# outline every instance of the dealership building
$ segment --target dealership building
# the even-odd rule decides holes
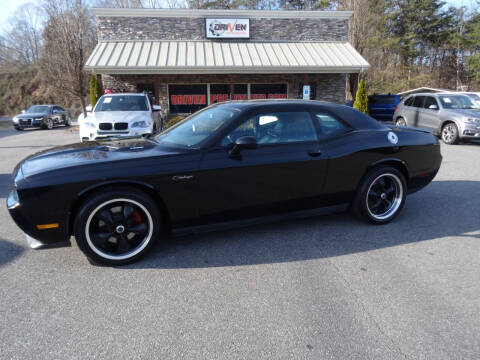
[[[161,105],[165,114],[190,113],[213,103],[227,100],[305,98],[341,103],[345,102],[346,73],[360,73],[368,68],[370,64],[348,43],[348,23],[352,11],[287,11],[229,10],[153,9],[108,9],[98,8],[93,10],[97,20],[98,44],[87,61],[85,69],[100,75],[105,89],[112,92],[133,91],[151,91],[155,96],[156,102]]]

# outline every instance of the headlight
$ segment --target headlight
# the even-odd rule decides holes
[[[132,125],[132,127],[135,127],[146,128],[150,125],[145,121],[137,121],[139,122],[134,122]]]
[[[20,120],[16,117],[13,117],[12,121],[15,123],[18,123],[19,121]]]
[[[87,127],[94,128],[95,128],[95,124],[90,122],[83,122],[83,125]]]
[[[18,193],[16,189],[13,189],[9,194],[7,198],[7,207],[8,209],[12,209],[20,205],[19,200]]]
[[[479,124],[480,124],[480,118],[467,118],[466,120],[468,123]]]

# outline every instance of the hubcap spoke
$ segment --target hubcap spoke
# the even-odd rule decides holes
[[[92,234],[92,240],[97,243],[97,244],[103,248],[106,244],[106,240],[110,238],[113,234],[114,233],[108,232],[106,233],[96,233]]]
[[[131,245],[127,237],[123,234],[118,234],[116,237],[118,241],[118,246],[117,251],[121,252],[125,252],[130,250],[131,249]]]
[[[125,228],[127,233],[132,232],[138,235],[138,234],[142,234],[146,233],[147,229],[147,225],[144,223],[134,226]]]
[[[123,208],[123,213],[124,219],[127,223],[131,224],[132,222],[132,215],[134,214],[135,210],[132,205],[125,205]]]

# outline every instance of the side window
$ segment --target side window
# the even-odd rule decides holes
[[[433,97],[429,96],[425,98],[424,106],[422,106],[428,110],[431,105],[435,105],[436,107],[436,109],[438,109],[438,105],[436,99]]]
[[[404,104],[407,106],[412,106],[414,98],[413,96],[411,97],[410,97],[407,99],[406,99]]]
[[[423,107],[423,102],[425,97],[423,96],[416,96],[413,102],[413,106],[416,107]]]
[[[320,127],[321,138],[324,139],[335,137],[345,133],[349,131],[349,128],[341,122],[329,114],[325,113],[315,113],[314,116]]]
[[[255,138],[258,144],[269,144],[318,141],[317,134],[310,116],[309,112],[275,112],[273,113],[263,113],[254,116],[243,123],[235,129],[221,141],[221,146],[226,146],[236,141],[239,137],[246,136],[251,136]]]

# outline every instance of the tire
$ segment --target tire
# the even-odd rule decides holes
[[[41,127],[43,127],[43,129],[49,130],[53,129],[54,126],[53,121],[52,119],[47,119],[45,124]]]
[[[458,129],[455,123],[451,122],[446,124],[442,127],[441,136],[443,142],[449,145],[457,144],[459,139],[459,136]]]
[[[70,118],[67,116],[66,116],[64,121],[64,125],[65,127],[69,127],[70,125]]]
[[[405,204],[407,189],[405,177],[400,171],[395,168],[388,166],[383,166],[372,169],[363,179],[358,189],[351,207],[353,214],[359,219],[375,224],[384,224],[393,220],[400,212]]]
[[[407,122],[406,121],[403,117],[400,117],[396,119],[395,124],[397,126],[407,126]]]
[[[78,246],[91,261],[105,265],[116,266],[135,262],[147,253],[152,247],[161,233],[162,223],[161,214],[153,199],[141,191],[132,188],[119,187],[104,192],[93,194],[83,202],[75,218],[74,233]]]

